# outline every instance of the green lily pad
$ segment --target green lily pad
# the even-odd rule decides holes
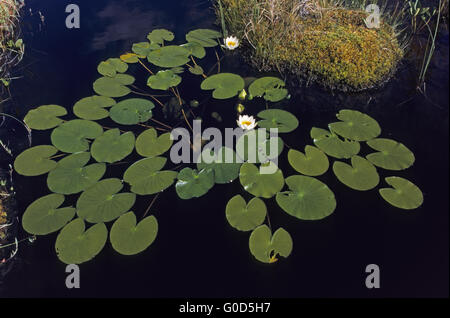
[[[128,69],[128,64],[122,61],[118,58],[110,58],[109,60],[103,61],[98,65],[97,69],[100,74],[104,76],[110,77],[114,77],[117,73],[123,73],[127,71]]]
[[[107,77],[102,77],[96,80],[93,85],[94,91],[99,95],[109,97],[122,97],[127,95],[132,91],[125,85],[130,85],[134,82],[134,78],[128,75],[124,74],[117,74],[115,78]]]
[[[374,139],[367,142],[370,147],[379,152],[373,153],[366,156],[369,161],[376,166],[389,170],[403,170],[408,168],[413,165],[415,159],[414,155],[407,147],[402,144],[390,139],[378,138],[379,139]]]
[[[173,32],[170,31],[165,29],[156,29],[154,30],[148,34],[147,38],[150,42],[160,44],[164,44],[164,41],[170,41],[174,40],[174,36]]]
[[[48,145],[40,145],[27,149],[17,156],[14,163],[14,169],[20,174],[26,176],[36,176],[44,174],[50,171],[56,167],[57,163],[49,158],[55,155],[58,151],[55,147]]]
[[[54,128],[60,125],[64,121],[58,117],[62,116],[67,115],[67,111],[64,107],[56,105],[43,105],[29,111],[24,119],[25,124],[30,128],[36,130],[45,130],[49,129]]]
[[[263,120],[257,122],[259,127],[268,129],[273,128],[277,128],[279,133],[286,133],[294,131],[298,127],[299,123],[298,119],[292,114],[290,112],[278,109],[270,109],[259,112],[257,116]]]
[[[247,203],[241,195],[237,195],[232,198],[228,201],[226,208],[226,217],[230,225],[238,230],[243,231],[248,231],[252,230],[261,225],[264,221],[266,217],[267,211],[264,201],[259,198],[253,198]]]
[[[69,207],[59,208],[63,203],[65,199],[64,195],[58,194],[52,194],[45,196],[38,199],[29,205],[25,211],[22,220],[22,226],[28,233],[36,235],[46,235],[57,231],[66,225],[75,215],[75,208]]]
[[[311,137],[314,143],[317,147],[328,155],[335,158],[340,159],[348,159],[355,155],[359,153],[360,149],[360,145],[358,141],[343,140],[335,134],[327,130],[319,128],[313,127],[311,130]]]
[[[197,198],[202,196],[208,192],[214,185],[214,171],[210,169],[204,169],[199,171],[188,167],[181,170],[178,175],[178,180],[175,186],[178,195],[181,199],[185,199]]]
[[[131,132],[127,132],[121,135],[119,129],[115,128],[107,131],[101,136],[95,139],[92,145],[91,150],[92,157],[98,162],[114,163],[123,159],[133,152],[135,141],[135,135]]]
[[[214,150],[209,149],[205,149],[202,153],[202,157],[201,162],[197,163],[197,170],[210,169],[214,171],[214,177],[215,183],[220,184],[224,184],[229,183],[235,180],[239,176],[239,172],[241,163],[233,150],[229,148],[225,147],[221,147],[215,155]]]
[[[184,73],[184,68],[181,66],[177,66],[179,67],[175,67],[170,69],[173,73],[177,74],[181,74]]]
[[[291,254],[293,247],[293,242],[289,233],[281,227],[272,235],[271,231],[267,225],[261,225],[252,232],[249,239],[249,246],[251,254],[259,261],[265,263],[273,263],[277,261],[277,256],[279,255],[286,258]]]
[[[139,98],[132,98],[121,101],[111,108],[110,112],[110,116],[112,120],[119,124],[124,125],[134,125],[148,121],[152,116],[152,110],[155,106],[154,103],[148,100]]]
[[[197,30],[193,30],[186,34],[186,38],[187,42],[195,42],[199,44],[204,47],[214,47],[218,45],[217,39],[218,39],[222,37],[222,33],[214,30],[208,29],[195,29]]]
[[[89,150],[89,143],[88,139],[94,139],[102,135],[104,129],[99,124],[93,121],[77,119],[66,122],[54,129],[51,135],[52,144],[62,152],[73,153]]]
[[[238,138],[236,145],[236,151],[239,157],[244,161],[248,161],[252,163],[256,163],[267,162],[267,160],[272,160],[278,157],[281,153],[284,147],[284,144],[281,138],[272,136],[270,138],[264,129],[254,129],[245,133]]]
[[[137,43],[134,43],[132,46],[132,50],[134,53],[139,55],[139,57],[143,58],[148,56],[148,55],[151,51],[161,48],[159,47],[161,46],[156,43],[150,44],[152,43],[146,42],[141,42]]]
[[[127,169],[124,174],[123,180],[131,185],[131,191],[139,195],[149,195],[161,192],[169,187],[174,181],[177,176],[177,172],[173,171],[160,171],[164,166],[167,160],[166,158],[158,157],[154,157],[152,158],[147,158],[136,162]]]
[[[136,197],[135,193],[119,193],[123,187],[122,181],[116,178],[106,179],[100,181],[82,193],[79,198],[76,205],[78,216],[91,223],[109,222],[115,219],[130,209],[134,205]]]
[[[301,220],[320,220],[332,214],[336,207],[336,202],[334,194],[327,185],[315,178],[306,176],[296,175],[286,178],[286,183],[289,187],[289,191],[277,193],[276,200],[279,206],[287,213]]]
[[[282,171],[278,168],[275,173],[271,174],[261,174],[259,168],[253,164],[249,163],[244,163],[241,167],[239,176],[241,184],[247,192],[257,197],[267,198],[271,198],[283,188],[284,184],[284,179]],[[274,165],[273,163],[270,164]]]
[[[315,147],[307,145],[305,148],[305,153],[292,149],[288,151],[288,160],[291,166],[298,172],[305,175],[312,176],[319,176],[323,174],[328,170],[329,166],[329,161],[327,155],[319,149]]]
[[[88,120],[98,120],[103,119],[109,116],[109,111],[105,109],[112,106],[116,104],[115,100],[109,97],[103,96],[93,96],[87,97],[82,99],[76,103],[73,108],[74,113],[77,117]]]
[[[341,122],[331,123],[329,127],[331,131],[343,137],[351,140],[360,141],[367,141],[373,139],[377,137],[381,134],[381,129],[377,121],[371,117],[358,111],[350,110],[341,110],[337,115],[337,119],[341,120]]]
[[[203,75],[204,73],[204,71],[202,67],[198,65],[193,66],[195,67],[190,67],[189,70],[189,72],[195,75]]]
[[[152,215],[145,218],[136,225],[136,216],[132,211],[121,216],[112,226],[110,234],[110,240],[114,250],[123,255],[135,255],[145,250],[153,243],[156,238],[158,230],[158,224],[156,218]]]
[[[174,73],[173,71],[169,70],[163,70],[165,71],[160,71],[155,75],[153,75],[148,78],[147,85],[153,89],[162,90],[168,90],[170,87],[174,87],[180,84],[182,80],[182,78]]]
[[[170,149],[173,143],[173,140],[171,140],[171,133],[165,133],[157,137],[157,133],[154,128],[150,128],[141,133],[138,137],[136,141],[136,150],[138,154],[144,157],[155,157],[165,153]]]
[[[85,231],[85,224],[83,219],[78,218],[66,225],[61,231],[57,237],[55,247],[59,259],[66,264],[80,264],[88,261],[95,257],[103,248],[107,240],[108,232],[104,223],[99,223],[94,225]]]
[[[241,90],[244,89],[245,83],[242,77],[238,75],[230,73],[220,73],[211,76],[205,79],[201,84],[201,90],[214,90],[212,94],[214,98],[219,99],[227,99],[238,95]]]
[[[351,166],[345,163],[337,161],[333,163],[333,171],[337,177],[342,183],[355,190],[361,191],[365,191],[370,190],[374,188],[378,185],[379,181],[379,175],[376,169],[370,162],[363,158],[359,156],[353,156],[351,159]]]
[[[97,163],[86,166],[90,159],[90,153],[86,152],[80,152],[68,156],[60,160],[57,164],[56,168],[50,171],[47,180],[48,188],[53,192],[63,194],[73,194],[78,193],[90,187],[103,177],[106,170],[106,167],[104,163]]]
[[[204,58],[206,55],[206,51],[203,46],[196,42],[189,42],[191,43],[187,43],[180,46],[186,49],[189,50],[190,54],[191,55],[200,59]]]
[[[262,97],[266,100],[272,102],[277,102],[283,100],[288,94],[288,90],[284,88],[285,84],[283,80],[275,77],[264,77],[256,80],[251,83],[249,87],[249,92],[252,96],[257,97]]]
[[[409,181],[403,178],[399,177],[387,177],[385,181],[394,188],[383,188],[379,190],[380,195],[390,204],[398,208],[403,209],[409,210],[418,208],[422,205],[424,200],[422,192],[416,185]]]
[[[123,62],[131,64],[138,63],[139,61],[139,55],[134,53],[126,53],[122,55],[121,54],[120,58]]]
[[[171,46],[165,46],[150,52],[147,57],[149,62],[157,66],[167,68],[171,68],[181,66],[189,62],[190,51],[187,49],[180,46],[173,45]]]

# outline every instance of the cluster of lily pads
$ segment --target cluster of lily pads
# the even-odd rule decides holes
[[[337,205],[333,192],[317,178],[329,169],[329,156],[338,159],[351,159],[351,166],[341,161],[334,161],[333,171],[340,181],[351,188],[362,191],[375,188],[380,183],[376,167],[392,170],[406,169],[414,163],[414,155],[405,146],[392,140],[377,138],[382,131],[374,119],[357,111],[343,110],[337,115],[340,121],[329,125],[329,130],[314,128],[310,132],[315,146],[306,146],[305,154],[290,148],[288,155],[289,164],[300,174],[285,178],[278,166],[273,174],[262,174],[257,165],[275,165],[271,160],[278,158],[284,149],[282,138],[268,135],[261,136],[251,129],[238,139],[235,149],[223,147],[216,153],[210,149],[204,149],[201,155],[214,158],[208,163],[199,161],[195,167],[185,167],[178,172],[176,167],[163,169],[167,164],[166,154],[173,146],[168,125],[153,118],[155,107],[161,106],[163,112],[175,102],[189,125],[186,114],[193,114],[196,103],[185,104],[178,89],[186,70],[202,79],[201,90],[212,90],[212,98],[225,99],[240,97],[244,99],[261,98],[268,102],[279,102],[289,96],[283,80],[275,77],[267,77],[246,81],[239,75],[230,73],[206,74],[196,60],[206,57],[206,49],[218,46],[223,34],[214,30],[204,29],[194,30],[186,34],[186,43],[179,45],[168,45],[174,38],[173,32],[159,28],[149,34],[146,42],[134,43],[131,51],[98,64],[98,71],[102,76],[92,84],[96,95],[83,98],[71,108],[77,119],[64,119],[68,114],[66,108],[56,105],[44,105],[28,112],[23,121],[33,130],[51,130],[51,145],[38,145],[26,150],[15,159],[14,167],[19,174],[32,177],[47,174],[47,186],[52,193],[32,202],[24,213],[22,223],[25,230],[32,235],[45,235],[59,231],[55,246],[58,257],[67,264],[78,264],[90,260],[102,250],[108,239],[107,223],[114,222],[109,231],[109,242],[119,254],[130,255],[142,252],[152,244],[158,233],[158,223],[154,215],[147,216],[147,210],[139,221],[132,209],[138,196],[158,195],[174,184],[178,197],[185,200],[204,196],[216,184],[226,184],[238,179],[245,190],[254,197],[247,203],[240,194],[230,199],[226,207],[226,218],[231,225],[240,231],[252,231],[249,241],[250,251],[259,261],[269,263],[276,261],[278,255],[288,257],[292,250],[292,238],[286,230],[279,228],[273,234],[270,223],[263,224],[269,215],[263,199],[275,198],[282,210],[301,220],[319,220],[333,213]],[[413,183],[398,177],[390,177],[385,181],[393,187],[380,189],[381,196],[392,205],[405,209],[412,209],[422,205],[422,192]],[[298,127],[299,121],[294,115],[284,110],[272,108],[257,113],[259,128],[277,128],[279,133],[290,133]],[[148,72],[147,91],[135,86],[135,77],[126,73],[133,64]],[[128,163],[129,158],[137,156],[141,158],[130,163],[120,178],[103,178],[109,166]],[[358,156],[361,141],[377,151],[364,158]],[[67,196],[79,195],[75,207],[63,205]],[[275,153],[269,149],[275,137],[278,145]],[[257,138],[256,146],[245,142],[251,137]],[[258,161],[246,162],[256,154]],[[165,95],[157,95],[156,91],[164,91]],[[134,131],[142,129],[136,138]],[[236,159],[229,163],[229,156]],[[289,190],[283,191],[286,184]]]

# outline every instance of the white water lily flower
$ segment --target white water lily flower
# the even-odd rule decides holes
[[[240,115],[238,120],[237,121],[238,126],[243,129],[245,130],[249,130],[254,129],[257,125],[256,121],[253,116],[244,115]]]
[[[229,36],[224,40],[225,46],[227,49],[232,50],[236,49],[239,45],[239,41],[237,37],[231,36]]]

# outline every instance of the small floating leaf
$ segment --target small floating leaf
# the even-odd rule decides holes
[[[319,176],[323,174],[328,170],[329,166],[329,161],[327,156],[319,149],[315,147],[307,145],[305,148],[305,154],[293,149],[289,150],[288,155],[288,160],[291,166],[298,172],[305,175],[312,176]]]
[[[50,129],[56,127],[64,121],[58,117],[67,115],[67,111],[64,107],[56,105],[43,105],[29,111],[25,117],[24,121],[29,128],[37,130],[45,130]]]
[[[155,128],[150,128],[141,133],[138,137],[136,141],[136,150],[138,154],[144,157],[155,157],[160,155],[168,151],[171,147],[173,143],[173,140],[171,140],[171,133],[164,133],[158,137]]]
[[[380,195],[390,204],[398,208],[403,209],[409,210],[418,208],[422,205],[424,200],[422,192],[417,186],[408,180],[400,177],[387,177],[385,181],[394,188],[383,188],[379,190]]]
[[[124,81],[128,83],[132,80],[126,77],[119,77],[119,75],[126,75],[124,74],[120,74],[113,78],[109,77],[102,77],[96,80],[93,85],[94,91],[99,95],[110,97],[122,97],[127,95],[132,91],[124,85],[130,85],[133,83],[127,84],[123,84]]]
[[[259,198],[253,198],[247,203],[241,195],[237,195],[232,198],[228,201],[226,208],[226,217],[230,225],[237,229],[241,231],[249,231],[254,229],[263,223],[266,217],[267,209],[264,201]]]
[[[249,92],[252,96],[257,97],[262,97],[266,100],[272,102],[277,102],[282,100],[288,95],[288,91],[284,88],[285,84],[283,80],[275,77],[264,77],[256,80],[250,84],[249,88]]]
[[[123,159],[133,152],[135,141],[135,135],[131,132],[127,132],[121,135],[118,128],[106,131],[103,135],[96,138],[93,143],[91,149],[92,157],[98,162],[114,163]]]
[[[215,40],[222,37],[222,33],[219,32],[214,30],[208,29],[195,29],[197,30],[193,30],[186,34],[186,40],[189,42],[195,42],[199,44],[204,47],[214,47],[218,45],[218,42]]]
[[[122,125],[133,125],[145,122],[149,120],[152,116],[152,110],[155,106],[154,103],[148,100],[139,98],[132,98],[121,101],[111,108],[110,112],[110,116],[113,121]]]
[[[147,57],[150,52],[152,51],[161,48],[159,47],[161,46],[156,43],[150,44],[152,43],[146,42],[141,42],[137,43],[134,43],[132,46],[132,51],[137,54],[141,58]]]
[[[154,241],[157,235],[158,229],[158,224],[156,218],[152,215],[145,218],[136,225],[136,215],[132,212],[128,212],[120,217],[112,226],[110,234],[110,240],[113,247],[117,252],[123,255],[135,255],[147,249]]]
[[[227,99],[238,95],[241,90],[244,89],[245,84],[243,79],[238,75],[230,73],[220,73],[211,76],[205,79],[201,84],[201,90],[213,90],[213,97],[217,99]]]
[[[360,141],[367,141],[373,139],[377,137],[381,134],[381,129],[377,121],[371,117],[358,111],[350,110],[341,110],[336,117],[342,122],[331,123],[329,127],[331,131],[343,137],[351,140]]]
[[[116,58],[110,58],[109,60],[103,61],[99,64],[97,69],[100,74],[104,76],[110,77],[114,77],[117,73],[123,73],[127,71],[128,69],[128,65],[120,59]]]
[[[337,161],[333,164],[333,171],[337,177],[342,183],[355,190],[362,191],[366,191],[374,188],[378,185],[379,181],[379,176],[376,169],[370,162],[363,158],[359,156],[353,156],[351,159],[351,166],[345,163]]]
[[[283,174],[281,170],[277,168],[275,173],[269,174],[261,174],[260,170],[254,164],[248,163],[244,163],[241,167],[239,176],[241,185],[243,186],[245,190],[256,197],[271,198],[283,188],[284,184],[284,179]],[[272,162],[270,164],[274,165]]]
[[[180,84],[182,80],[182,78],[174,73],[174,72],[170,70],[166,70],[164,71],[160,71],[155,75],[153,75],[148,78],[147,85],[153,89],[162,90],[168,90],[170,87],[174,87]]]
[[[203,75],[204,73],[204,71],[202,67],[198,65],[193,66],[195,67],[190,67],[189,70],[189,72],[195,75]]]
[[[360,152],[360,146],[359,142],[346,140],[342,140],[335,134],[327,130],[319,128],[313,127],[311,130],[311,138],[313,138],[314,144],[320,149],[328,155],[334,157],[338,159],[348,159]]]
[[[414,155],[407,147],[402,144],[390,139],[378,138],[379,139],[374,139],[367,142],[368,145],[375,150],[380,152],[370,154],[365,157],[373,164],[384,169],[391,170],[403,170],[408,168],[413,165],[415,159]]]
[[[268,129],[273,128],[277,128],[279,133],[286,133],[294,131],[298,127],[299,123],[297,118],[292,114],[290,112],[278,109],[270,109],[259,112],[257,116],[263,120],[257,122],[259,127]]]
[[[261,225],[254,230],[250,235],[249,244],[250,251],[255,258],[259,261],[265,263],[273,263],[277,261],[277,254],[286,258],[291,254],[293,247],[293,243],[292,239],[290,235],[287,231],[280,227],[272,236],[271,231],[267,225]]]
[[[93,121],[77,119],[66,122],[54,129],[51,135],[52,144],[62,152],[73,153],[89,150],[89,143],[88,139],[94,139],[103,134],[103,128],[99,124]]]
[[[170,41],[174,40],[174,36],[173,32],[170,31],[165,29],[156,29],[149,33],[147,37],[147,38],[150,42],[160,44],[164,44],[164,41]]]
[[[204,169],[199,171],[188,167],[181,170],[178,175],[178,180],[175,186],[178,195],[181,199],[185,199],[197,198],[202,196],[208,192],[214,185],[214,171],[211,169]]]
[[[189,62],[190,51],[180,46],[173,45],[171,46],[165,46],[150,52],[147,57],[149,62],[155,65],[160,67],[171,68],[181,66]]]
[[[203,46],[196,42],[191,42],[182,45],[180,45],[188,50],[189,50],[191,56],[192,55],[200,59],[204,58],[206,55],[206,51]]]
[[[105,109],[112,106],[116,104],[115,100],[109,97],[103,96],[93,96],[87,97],[82,99],[75,104],[73,108],[74,113],[77,117],[88,120],[98,120],[103,119],[109,116],[109,111]]]
[[[139,56],[137,54],[133,53],[128,53],[121,55],[120,58],[123,62],[131,64],[138,63],[139,59]]]
[[[57,163],[49,158],[55,155],[58,151],[55,147],[47,145],[40,145],[27,149],[17,156],[14,163],[14,169],[20,174],[26,176],[36,176],[44,174],[50,171],[56,167]]]
[[[205,149],[202,153],[202,162],[197,163],[198,170],[206,169],[210,169],[214,171],[214,177],[215,183],[220,184],[224,184],[229,183],[235,180],[239,176],[239,172],[241,164],[235,153],[232,149],[225,147],[221,147],[216,155],[213,150],[209,149]]]

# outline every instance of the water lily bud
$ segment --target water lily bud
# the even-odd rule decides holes
[[[236,107],[237,112],[240,114],[244,112],[245,111],[245,107],[244,105],[239,103]]]
[[[196,107],[200,106],[199,105],[199,102],[197,100],[193,100],[190,102],[190,106],[195,108]]]
[[[244,89],[240,92],[239,97],[239,99],[243,101],[246,99],[247,93],[245,89]]]
[[[253,99],[253,95],[252,94],[248,94],[247,100],[248,99],[250,101]]]

